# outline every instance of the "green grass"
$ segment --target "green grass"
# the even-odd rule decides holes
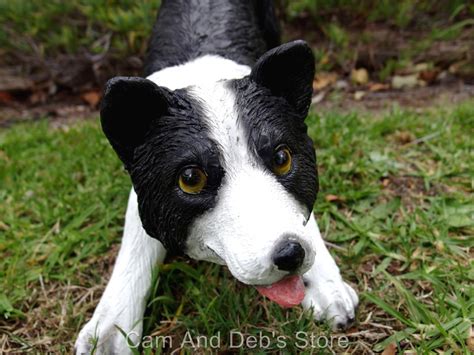
[[[455,40],[465,30],[473,27],[474,4],[465,0],[439,0],[435,2],[428,0],[382,0],[359,1],[353,0],[280,0],[275,2],[283,22],[284,38],[294,36],[294,30],[304,28],[304,38],[311,42],[318,38],[316,55],[321,68],[326,70],[339,69],[346,72],[354,67],[354,48],[376,42],[373,26],[382,24],[396,33],[408,30],[412,34],[413,42],[401,47],[397,57],[387,59],[398,63],[398,67],[403,67],[405,62],[415,60],[420,61],[425,51],[438,42]],[[12,64],[18,64],[18,59],[30,65],[33,59],[54,58],[61,54],[85,55],[105,55],[109,58],[124,60],[130,56],[142,57],[160,4],[160,0],[73,0],[69,1],[53,0],[0,0],[0,45]],[[392,73],[391,64],[382,62],[386,72]],[[383,44],[376,43],[375,51],[385,51]]]
[[[469,353],[466,343],[467,334],[474,321],[474,158],[474,100],[455,108],[417,112],[395,109],[384,114],[311,114],[307,121],[317,148],[321,186],[315,209],[322,232],[327,240],[339,247],[332,250],[344,275],[360,292],[361,302],[355,327],[336,336],[348,336],[349,348],[333,346],[333,350],[362,353],[368,349],[383,350],[388,343],[395,342],[399,350],[415,350],[420,353],[443,351],[447,353]],[[47,122],[17,125],[0,133],[0,313],[0,330],[5,349],[33,349],[37,351],[70,351],[77,332],[93,311],[110,272],[119,240],[130,182],[95,121],[87,121],[65,129],[51,128]],[[157,269],[156,279],[145,320],[145,334],[173,335],[175,347],[189,329],[193,335],[222,335],[222,347],[229,350],[227,334],[234,329],[249,335],[267,334],[272,340],[268,349],[278,350],[276,338],[282,336],[289,352],[297,351],[296,331],[331,336],[327,326],[316,324],[299,309],[284,310],[259,296],[256,291],[235,281],[224,267],[178,259],[170,261]]]
[[[33,53],[37,56],[52,56],[62,53],[77,54],[85,49],[92,54],[108,53],[110,45],[114,55],[122,57],[129,55],[143,54],[160,2],[155,0],[76,0],[72,1],[48,0],[27,1],[23,0],[0,0],[0,46],[18,54]]]

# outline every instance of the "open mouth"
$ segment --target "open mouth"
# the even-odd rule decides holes
[[[284,277],[278,281],[268,285],[254,285],[258,292],[284,308],[290,308],[301,304],[305,296],[305,287],[302,275],[296,275],[292,274]],[[222,258],[209,246],[206,248],[218,259],[222,260],[222,264],[226,264]],[[244,282],[246,284],[251,286],[251,283]]]
[[[271,300],[275,302],[284,308],[288,308],[293,307],[300,304],[303,300],[305,295],[305,288],[302,276],[296,275],[291,275],[286,277],[285,277],[279,281],[267,286],[256,286],[257,290],[263,295],[267,297]]]

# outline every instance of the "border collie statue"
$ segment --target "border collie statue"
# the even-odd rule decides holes
[[[312,209],[318,192],[318,181],[315,152],[304,121],[310,107],[315,66],[312,51],[304,41],[296,41],[280,45],[278,25],[271,0],[163,0],[150,41],[145,66],[145,77],[115,77],[107,83],[101,106],[101,121],[104,133],[128,172],[133,186],[129,197],[122,243],[111,278],[91,320],[83,327],[76,342],[76,353],[89,353],[93,347],[92,340],[96,338],[95,350],[99,353],[130,353],[125,337],[116,327],[141,336],[143,315],[151,286],[153,268],[164,260],[166,253],[187,255],[191,258],[226,265],[234,277],[242,283],[258,288],[259,292],[284,307],[300,304],[306,309],[311,309],[316,320],[328,320],[336,328],[344,328],[354,320],[358,297],[352,288],[343,281],[338,268],[321,237]]]

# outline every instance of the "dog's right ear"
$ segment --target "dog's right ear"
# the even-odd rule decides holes
[[[301,116],[305,118],[311,103],[311,99],[313,91],[312,84],[315,72],[315,60],[311,49],[304,41],[298,40],[278,46],[270,50],[262,55],[252,69],[250,79],[259,84],[269,89],[274,95],[282,97],[291,105],[292,105]]]
[[[106,85],[100,111],[102,128],[106,136],[119,157],[124,164],[126,169],[129,169],[133,159],[135,148],[143,144],[151,123],[166,113],[169,106],[170,98],[172,94],[167,90],[146,79],[137,77],[116,77],[109,80]]]

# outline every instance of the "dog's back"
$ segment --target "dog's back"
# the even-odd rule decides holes
[[[169,67],[185,63],[205,55],[217,55],[234,61],[239,64],[252,66],[259,57],[269,49],[279,45],[280,39],[279,29],[272,0],[163,0],[150,41],[144,71],[145,76]]]

